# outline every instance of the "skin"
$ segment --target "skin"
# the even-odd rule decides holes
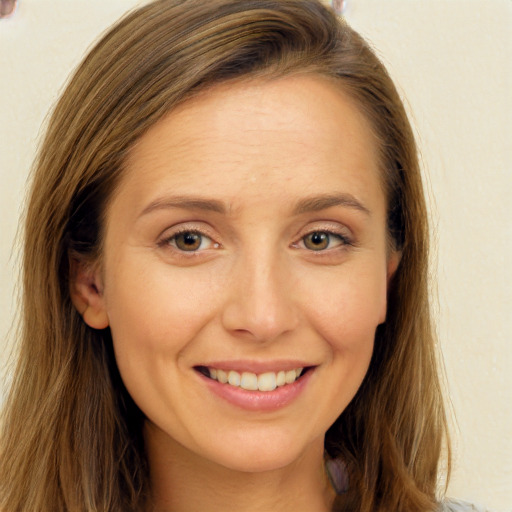
[[[334,496],[323,470],[323,442],[326,431],[353,398],[365,375],[371,358],[376,327],[385,320],[387,286],[400,258],[388,248],[386,234],[386,203],[378,168],[377,146],[369,124],[350,99],[333,82],[318,76],[293,76],[271,81],[243,81],[214,87],[178,107],[143,136],[130,153],[122,181],[108,208],[103,257],[95,268],[78,266],[71,296],[86,322],[94,328],[111,327],[117,363],[127,389],[147,418],[145,431],[155,504],[158,511],[225,510],[229,509],[249,511],[330,510]],[[314,367],[301,393],[288,405],[271,411],[246,411],[211,393],[195,367],[219,361],[237,360],[265,363],[294,360]],[[177,232],[200,233],[198,250],[185,251]],[[325,245],[312,243],[311,233],[323,233]],[[197,200],[217,201],[207,208]]]

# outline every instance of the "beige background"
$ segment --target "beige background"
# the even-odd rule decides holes
[[[456,419],[453,430],[455,457],[450,495],[483,503],[497,511],[512,511],[512,200],[512,0],[348,0],[346,19],[373,43],[402,91],[418,132],[428,184],[435,236],[439,249],[434,265],[438,277],[439,325],[440,345],[445,357],[447,378]],[[18,217],[23,200],[25,182],[46,114],[55,101],[69,73],[98,35],[127,9],[145,2],[138,0],[21,0],[17,13],[10,20],[0,20],[0,283],[0,364],[6,364],[7,342],[15,313],[15,283],[17,256],[13,248]],[[6,384],[0,384],[0,395]]]

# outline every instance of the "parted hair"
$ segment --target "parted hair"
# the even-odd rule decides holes
[[[389,288],[387,321],[378,327],[370,368],[356,396],[326,433],[325,448],[327,458],[340,458],[347,466],[350,491],[336,499],[335,510],[365,511],[422,512],[435,510],[438,475],[444,453],[449,466],[449,447],[429,300],[429,233],[425,201],[415,141],[403,104],[386,70],[364,39],[318,0],[159,0],[127,14],[98,42],[75,71],[53,111],[34,166],[24,221],[22,268],[22,297],[17,364],[2,416],[0,447],[0,510],[4,512],[132,512],[150,509],[151,489],[142,433],[143,415],[128,395],[116,367],[109,328],[97,331],[87,326],[71,302],[69,289],[71,256],[92,262],[101,258],[105,210],[122,174],[124,163],[135,142],[174,107],[206,88],[222,82],[250,78],[271,80],[294,74],[316,74],[331,78],[334,84],[347,93],[370,122],[379,144],[381,179],[386,194],[389,244],[401,253],[401,262]]]

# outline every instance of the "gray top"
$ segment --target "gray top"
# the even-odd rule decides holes
[[[346,468],[344,462],[340,459],[328,459],[325,466],[331,483],[337,494],[343,494],[348,491],[349,483]],[[491,511],[483,507],[465,501],[453,499],[446,499],[440,504],[438,512],[491,512]]]
[[[459,500],[448,499],[443,502],[439,512],[491,512],[483,507]]]

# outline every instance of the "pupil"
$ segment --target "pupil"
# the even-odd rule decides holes
[[[315,245],[321,245],[325,243],[326,238],[326,234],[324,233],[315,233],[313,234],[312,235],[312,243]]]
[[[305,237],[304,242],[307,248],[311,250],[318,251],[326,249],[329,245],[329,237],[328,233],[322,232],[313,232]]]
[[[199,248],[201,244],[201,235],[194,233],[183,233],[177,236],[176,240],[176,244],[180,250],[192,251]]]
[[[195,245],[197,242],[198,236],[195,234],[190,233],[184,235],[184,243],[187,245]]]

